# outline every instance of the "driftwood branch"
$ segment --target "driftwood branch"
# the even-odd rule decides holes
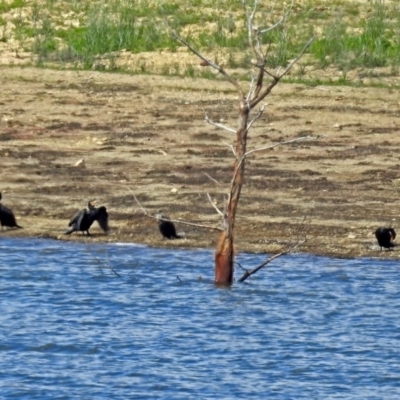
[[[304,240],[297,243],[296,245],[292,246],[286,250],[272,256],[265,261],[258,265],[258,266],[251,270],[246,270],[246,271],[242,277],[237,281],[239,282],[243,282],[251,276],[269,264],[276,259],[284,255],[291,253],[297,248],[306,242],[306,238]]]

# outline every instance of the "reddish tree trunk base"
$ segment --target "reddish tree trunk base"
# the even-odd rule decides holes
[[[233,267],[234,259],[233,240],[232,236],[228,238],[227,232],[225,231],[221,233],[215,255],[215,283],[218,285],[231,285],[233,281]]]

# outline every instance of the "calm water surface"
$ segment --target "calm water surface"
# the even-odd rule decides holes
[[[230,289],[217,289],[212,283],[213,274],[212,251],[161,250],[131,245],[85,245],[44,240],[8,239],[4,235],[0,239],[0,399],[314,399],[400,399],[400,262],[368,259],[342,260],[303,255],[286,256],[243,284],[236,284]],[[241,264],[254,265],[263,260],[262,256],[244,255],[238,258]],[[119,277],[108,268],[112,265]]]

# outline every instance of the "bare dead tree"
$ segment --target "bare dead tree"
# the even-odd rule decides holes
[[[221,66],[207,58],[187,41],[177,35],[176,39],[184,45],[202,60],[202,65],[208,66],[216,70],[226,78],[235,88],[239,96],[239,105],[238,126],[236,130],[220,124],[214,123],[206,117],[206,121],[221,128],[236,134],[236,145],[232,148],[235,158],[232,178],[228,198],[223,215],[223,231],[221,232],[215,255],[215,283],[219,285],[229,285],[233,283],[234,261],[234,235],[235,219],[245,172],[246,158],[252,152],[264,150],[268,147],[247,151],[247,139],[250,128],[263,115],[265,104],[256,110],[257,106],[270,94],[272,90],[291,69],[303,55],[313,39],[311,38],[305,45],[302,50],[289,64],[283,71],[274,73],[268,69],[267,64],[270,46],[263,46],[263,37],[273,30],[278,28],[285,20],[291,8],[274,24],[269,27],[256,27],[256,20],[259,1],[255,0],[250,10],[248,6],[246,0],[242,0],[247,19],[248,44],[256,61],[252,64],[253,74],[247,94],[243,89],[240,83],[236,80]],[[249,276],[257,271],[269,262],[268,260],[263,265],[256,268]],[[274,259],[288,252],[288,251],[275,255]],[[304,138],[288,141],[304,140]]]

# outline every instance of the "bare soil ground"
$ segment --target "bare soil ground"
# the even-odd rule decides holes
[[[203,122],[206,113],[212,120],[236,128],[237,94],[228,83],[223,81],[85,72],[2,67],[0,71],[0,174],[3,203],[13,209],[19,223],[25,229],[3,231],[0,235],[38,237],[97,242],[134,242],[157,246],[180,247],[214,247],[218,237],[218,231],[177,224],[178,231],[184,231],[186,239],[171,241],[162,239],[155,221],[143,215],[133,197],[132,192],[151,215],[161,209],[172,218],[219,227],[220,218],[207,198],[207,192],[218,207],[222,208],[233,170],[233,155],[229,146],[234,144],[234,135]],[[299,251],[342,257],[365,256],[399,258],[399,251],[379,251],[372,232],[380,225],[397,227],[399,217],[400,163],[400,103],[397,91],[383,88],[311,87],[295,84],[280,84],[267,99],[267,109],[250,134],[249,150],[308,135],[319,136],[318,140],[298,142],[252,154],[249,159],[237,222],[236,242],[238,251],[276,252],[305,234],[308,240]],[[77,234],[63,235],[72,214],[94,198],[109,209],[111,232],[107,237],[94,225],[90,239]],[[84,167],[73,167],[79,159],[84,159]]]

